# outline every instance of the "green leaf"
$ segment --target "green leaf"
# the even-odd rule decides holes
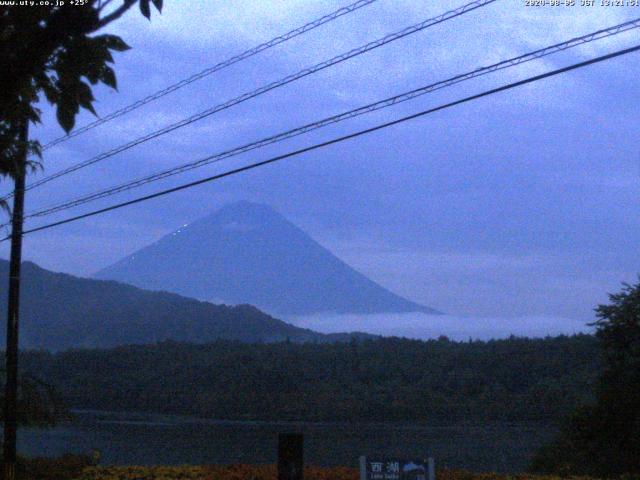
[[[61,126],[67,133],[72,130],[75,124],[75,116],[78,110],[77,106],[78,105],[68,99],[64,99],[59,102],[56,114],[58,121]]]
[[[79,81],[77,88],[77,98],[79,105],[88,110],[97,116],[97,114],[92,104],[93,101],[95,100],[90,87],[85,82]]]
[[[144,16],[148,19],[150,19],[151,14],[149,4],[149,0],[140,0],[140,10],[143,16]]]
[[[30,140],[29,142],[28,149],[30,154],[38,157],[42,160],[42,147],[39,141],[35,140]]]
[[[54,104],[56,103],[59,97],[59,93],[54,83],[51,79],[47,78],[47,81],[42,83],[41,87],[49,103]]]
[[[114,70],[110,67],[105,65],[102,70],[100,80],[105,84],[117,91],[117,83],[116,76]]]
[[[115,35],[102,35],[94,38],[103,40],[108,49],[122,52],[130,49],[131,47],[124,42],[121,38]],[[141,6],[142,9],[142,3]]]
[[[102,53],[103,59],[103,63],[107,62],[112,63],[114,63],[114,59],[110,52],[108,48],[104,48],[103,52]]]

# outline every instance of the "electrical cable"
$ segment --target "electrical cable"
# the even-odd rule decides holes
[[[48,215],[139,187],[146,184],[229,158],[272,144],[333,124],[361,115],[389,107],[450,86],[497,71],[512,67],[581,45],[640,27],[640,18],[630,21],[547,47],[468,72],[373,103],[351,110],[247,144],[192,162],[168,169],[111,187],[98,192],[83,196],[29,213],[24,218],[40,217]]]
[[[373,3],[378,0],[359,0],[351,4],[268,41],[239,54],[205,69],[191,76],[143,98],[79,128],[44,145],[41,149],[46,150],[52,147],[126,114],[178,90],[186,86],[243,60],[247,59],[261,52],[301,35],[318,27]]]
[[[277,156],[195,181],[107,207],[23,231],[23,235],[52,228],[61,225],[73,222],[149,200],[172,193],[190,188],[254,169],[292,157],[358,137],[421,117],[462,104],[554,76],[635,52],[640,51],[640,45],[632,47],[558,69],[511,83],[426,110],[346,135]],[[0,241],[6,241],[12,237],[8,235]]]
[[[293,74],[206,110],[126,143],[85,161],[74,165],[36,181],[26,186],[24,190],[29,190],[47,183],[55,179],[91,165],[153,139],[166,134],[265,93],[352,58],[407,36],[452,19],[474,10],[493,3],[498,0],[476,0],[460,7],[378,39]],[[11,193],[1,199],[5,200],[10,199],[13,194]]]

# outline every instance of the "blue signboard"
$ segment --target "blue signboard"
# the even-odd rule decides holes
[[[367,457],[360,457],[360,480],[435,480],[433,459],[423,460],[404,460],[391,458]]]

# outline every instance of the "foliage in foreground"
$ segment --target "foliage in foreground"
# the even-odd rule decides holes
[[[596,404],[579,407],[554,443],[541,449],[533,463],[533,470],[540,472],[587,474],[605,477],[617,477],[623,474],[633,474],[640,478],[640,283],[634,286],[625,284],[621,292],[610,296],[610,304],[599,306],[596,310],[598,319],[595,323],[603,359],[603,368],[596,390]]]
[[[30,458],[18,457],[17,461],[16,470],[17,478],[21,480],[69,480],[77,478],[82,475],[84,470],[88,468],[94,464],[89,456],[81,455],[68,454],[57,458]],[[0,472],[0,480],[4,479],[2,470]],[[3,458],[0,454],[0,464]]]
[[[200,466],[155,466],[151,467],[135,466],[94,466],[89,456],[81,455],[65,455],[55,459],[43,458],[27,459],[19,458],[18,471],[20,480],[277,480],[277,470],[275,465],[250,465],[244,464]],[[505,475],[493,473],[479,473],[451,470],[438,470],[436,474],[437,480],[561,480],[559,476],[517,475]],[[359,474],[357,468],[343,467],[334,467],[328,468],[309,466],[305,468],[304,479],[309,480],[359,480]],[[592,477],[564,477],[576,480],[597,480]],[[625,477],[630,480],[634,477]]]
[[[171,467],[167,466],[149,467],[97,467],[87,468],[77,480],[190,480],[277,480],[277,470],[275,465],[253,465],[240,464],[236,465]],[[308,480],[357,480],[359,476],[356,469],[343,467],[324,468],[314,467],[306,467],[304,477]]]
[[[0,2],[0,63],[3,67],[0,72],[0,177],[8,175],[15,177],[19,172],[16,159],[25,147],[30,154],[40,155],[41,148],[37,140],[25,143],[20,134],[26,122],[36,124],[41,122],[41,111],[38,104],[43,96],[50,104],[55,105],[58,121],[67,133],[73,128],[80,107],[94,113],[92,87],[101,84],[116,89],[116,77],[113,68],[113,52],[121,52],[129,48],[120,37],[108,34],[95,35],[100,30],[119,18],[135,4],[138,0],[124,0],[114,9],[104,8],[110,3],[97,0],[87,0],[79,6],[66,2],[31,2],[35,5],[19,5],[15,2]],[[140,0],[139,4],[142,14],[150,18],[149,0]],[[159,12],[162,7],[162,0],[152,0]]]
[[[226,465],[228,466],[186,467],[97,467],[87,468],[77,480],[277,480],[277,473],[275,465],[263,465],[259,466],[245,465]],[[503,475],[492,473],[476,473],[460,471],[438,471],[436,476],[438,480],[559,480],[560,477],[525,475]],[[330,468],[306,467],[304,476],[305,480],[359,480],[359,474],[357,468],[339,467]],[[596,480],[586,477],[571,477],[575,480]]]

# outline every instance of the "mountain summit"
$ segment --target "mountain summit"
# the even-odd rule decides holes
[[[270,313],[282,315],[302,315],[320,313],[388,313],[415,312],[438,313],[432,309],[416,304],[389,291],[348,266],[304,232],[266,205],[244,202],[238,202],[224,207],[211,215],[183,227],[97,273],[95,278],[117,280],[150,290],[164,290],[203,300],[239,304],[252,304]]]

